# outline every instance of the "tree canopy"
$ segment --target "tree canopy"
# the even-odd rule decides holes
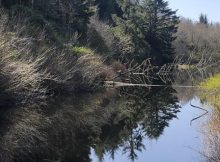
[[[92,15],[97,14],[100,20],[100,21],[108,23],[112,28],[121,30],[114,30],[117,39],[122,40],[130,37],[132,52],[126,56],[129,59],[134,59],[138,61],[141,61],[147,58],[151,58],[157,64],[161,64],[172,61],[173,53],[172,42],[175,38],[174,35],[177,30],[176,24],[178,23],[178,18],[176,15],[176,11],[171,10],[168,5],[168,2],[163,0],[141,0],[143,1],[135,0],[91,0],[62,0],[58,1],[54,0],[50,0],[46,1],[42,0],[2,0],[1,5],[7,8],[10,8],[16,5],[20,5],[32,8],[34,10],[41,13],[44,17],[50,21],[54,21],[61,27],[62,31],[68,31],[67,36],[71,32],[78,32],[84,35],[84,42],[86,38],[87,26]],[[207,23],[207,18],[205,15],[201,15],[200,20],[203,23]],[[117,55],[121,55],[120,51]]]

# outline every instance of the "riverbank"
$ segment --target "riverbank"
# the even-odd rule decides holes
[[[200,92],[201,99],[211,105],[212,108],[210,117],[208,121],[204,127],[204,141],[205,145],[204,154],[206,161],[211,162],[215,162],[220,161],[220,113],[220,74],[218,74],[214,76],[201,83],[201,94]]]

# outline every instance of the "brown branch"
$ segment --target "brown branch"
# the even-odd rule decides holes
[[[205,113],[202,113],[204,114],[197,116],[199,117],[194,118],[190,121],[190,125],[192,125],[192,122],[198,119],[199,119],[209,113],[206,109],[193,105],[190,101],[190,105],[195,108],[205,111]]]

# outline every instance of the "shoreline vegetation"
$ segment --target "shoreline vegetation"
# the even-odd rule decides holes
[[[0,20],[1,24],[0,29],[1,38],[0,43],[1,66],[0,79],[2,92],[6,94],[9,98],[17,98],[19,103],[31,100],[41,101],[51,96],[63,93],[75,93],[78,91],[92,91],[101,87],[105,81],[110,81],[114,79],[118,81],[125,79],[127,76],[119,76],[124,73],[128,74],[130,69],[135,70],[140,70],[134,73],[143,73],[147,71],[140,71],[145,65],[144,61],[151,57],[151,62],[156,65],[161,65],[165,63],[172,62],[173,52],[172,44],[173,36],[177,29],[178,18],[165,1],[147,1],[141,4],[132,2],[109,0],[109,2],[100,0],[95,1],[79,0],[73,2],[69,0],[64,0],[57,3],[53,0],[45,2],[38,0],[33,1],[23,0],[18,2],[14,0],[7,1],[1,0]],[[8,104],[7,98],[5,104]],[[153,16],[152,12],[156,13]]]
[[[203,154],[205,158],[208,162],[216,162],[220,160],[220,112],[220,74],[218,74],[214,76],[201,83],[201,89],[200,96],[203,102],[206,102],[211,105],[212,109],[211,110],[211,114],[207,122],[204,127],[205,127],[203,132],[204,136],[204,144],[205,146]]]

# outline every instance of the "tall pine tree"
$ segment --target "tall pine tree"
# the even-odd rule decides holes
[[[202,24],[208,25],[208,19],[206,14],[200,14],[199,18],[199,22]]]
[[[172,56],[174,52],[174,50],[172,47],[172,41],[175,39],[174,34],[177,30],[176,24],[179,22],[179,18],[176,15],[176,11],[172,11],[168,6],[168,2],[163,0],[144,0],[142,4],[143,9],[145,13],[145,17],[146,17],[144,28],[145,28],[146,36],[146,40],[150,45],[152,49],[151,54],[152,59],[156,61],[160,64],[167,62],[172,61]]]
[[[108,22],[113,23],[112,16],[112,14],[116,14],[116,15],[120,16],[122,15],[122,11],[119,5],[116,1],[117,0],[96,0],[96,4],[98,7],[98,15],[100,20]]]

